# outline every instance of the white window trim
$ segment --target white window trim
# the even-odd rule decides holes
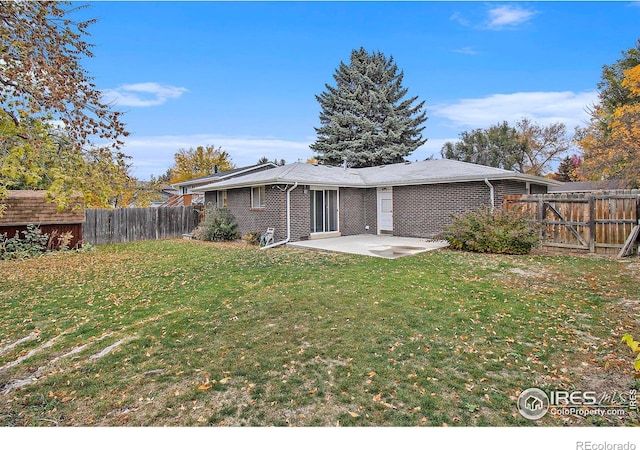
[[[263,184],[263,186],[255,186],[251,187],[251,208],[254,209],[263,209],[266,207],[266,203],[265,199],[266,195],[266,188]],[[259,205],[256,206],[255,201],[255,195],[254,193],[256,189],[257,189],[260,194],[259,195]]]

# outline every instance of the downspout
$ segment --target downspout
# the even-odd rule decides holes
[[[495,194],[494,187],[489,181],[486,177],[484,180],[485,184],[489,187],[490,191],[491,213],[492,212],[494,212],[495,206],[494,207],[495,201]]]
[[[295,182],[294,185],[286,190],[286,208],[287,230],[287,235],[286,239],[260,248],[260,250],[264,250],[278,246],[283,245],[289,242],[291,237],[291,210],[290,193],[298,186],[298,182]]]

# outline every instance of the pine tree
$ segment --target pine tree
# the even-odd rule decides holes
[[[573,182],[578,181],[579,176],[579,172],[581,161],[580,157],[574,154],[574,155],[565,157],[560,163],[556,172],[553,177],[555,180],[563,182]]]
[[[320,119],[321,127],[315,128],[318,140],[309,147],[317,154],[318,161],[323,164],[338,165],[346,161],[350,167],[366,167],[400,162],[417,148],[426,142],[421,133],[425,127],[421,125],[427,120],[426,112],[422,111],[424,100],[413,106],[418,97],[404,98],[409,90],[401,85],[405,74],[399,70],[392,57],[388,58],[380,52],[369,53],[364,49],[352,50],[349,66],[342,61],[334,75],[336,86],[325,85],[326,91],[315,97],[321,105]]]

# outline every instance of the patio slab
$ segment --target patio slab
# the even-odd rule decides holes
[[[449,246],[446,241],[440,241],[418,238],[378,235],[364,235],[357,235],[337,237],[294,242],[287,245],[292,247],[328,251],[355,254],[391,259],[412,255]]]

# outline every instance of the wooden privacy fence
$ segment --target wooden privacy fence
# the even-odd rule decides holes
[[[99,209],[86,209],[85,214],[85,221],[83,225],[84,242],[96,245],[173,238],[180,237],[184,234],[190,233],[200,224],[200,208],[192,206],[178,206],[176,207]]]
[[[591,253],[614,254],[621,256],[638,251],[638,240],[640,199],[640,190],[618,190],[581,193],[567,193],[520,195],[505,195],[504,205],[506,210],[514,210],[531,215],[542,225],[542,245],[549,248],[566,249]]]

